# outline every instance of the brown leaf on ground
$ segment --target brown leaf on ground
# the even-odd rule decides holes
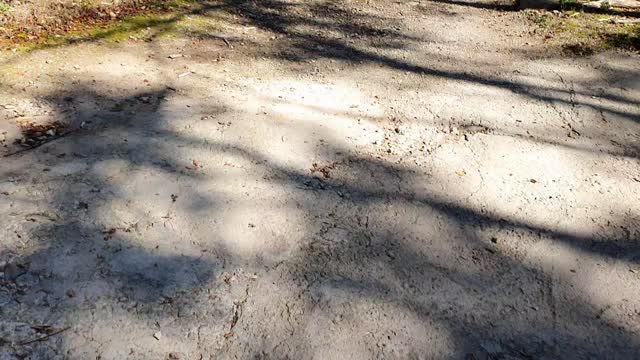
[[[67,126],[58,121],[56,121],[46,124],[37,124],[34,122],[27,119],[23,119],[18,123],[23,137],[16,139],[14,143],[26,147],[31,147],[39,145],[54,137],[61,135],[67,127]]]
[[[313,163],[311,168],[310,170],[312,174],[318,172],[322,174],[324,178],[331,178],[331,173],[330,175],[331,170],[335,169],[336,163],[332,163],[323,165],[320,165],[316,163]]]

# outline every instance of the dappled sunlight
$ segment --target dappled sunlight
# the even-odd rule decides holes
[[[198,13],[181,15],[180,22],[220,12],[229,13],[219,29],[245,29],[234,37],[192,24],[192,35],[110,47],[92,43],[33,52],[7,65],[0,91],[18,105],[2,110],[10,121],[39,114],[63,122],[69,131],[31,148],[7,140],[0,169],[0,258],[3,274],[0,282],[1,336],[15,353],[74,358],[164,358],[378,358],[600,357],[604,354],[630,358],[640,349],[638,330],[640,254],[637,241],[640,227],[637,172],[639,159],[637,90],[634,65],[613,57],[583,77],[580,69],[560,58],[535,63],[516,55],[500,61],[477,60],[466,55],[478,32],[457,43],[443,42],[479,25],[466,13],[448,15],[447,29],[412,21],[441,16],[433,9],[394,2],[388,9],[370,3],[222,2],[204,4]],[[32,344],[24,342],[42,335],[32,324],[45,324],[65,331]],[[432,46],[445,46],[450,54],[431,57]],[[431,43],[414,33],[426,25]],[[402,8],[405,19],[389,15]]]
[[[312,338],[294,340],[306,353],[327,352],[330,344],[355,357],[366,357],[369,342],[389,341],[368,330],[387,315],[386,329],[399,355],[414,355],[417,346],[430,347],[434,354],[462,355],[471,350],[478,339],[460,337],[468,329],[498,338],[511,334],[516,347],[544,339],[521,325],[525,323],[582,344],[586,339],[573,338],[570,329],[612,303],[606,292],[634,279],[627,275],[607,284],[605,275],[635,264],[636,258],[622,259],[618,256],[627,244],[606,245],[619,235],[599,231],[621,217],[615,204],[624,201],[625,192],[594,196],[574,174],[599,171],[597,160],[612,155],[583,153],[553,145],[493,134],[485,128],[449,127],[428,116],[412,117],[403,106],[397,109],[398,125],[380,125],[388,115],[383,105],[344,82],[327,85],[301,81],[260,82],[248,78],[243,86],[193,100],[172,92],[142,93],[135,89],[114,99],[95,96],[97,117],[84,112],[93,121],[63,141],[56,152],[48,145],[40,156],[47,167],[47,186],[58,185],[54,193],[40,195],[57,218],[34,225],[33,233],[53,234],[39,240],[42,248],[20,260],[31,264],[31,271],[48,273],[47,287],[62,281],[55,294],[63,299],[61,320],[90,329],[93,338],[107,337],[107,326],[125,326],[146,336],[142,342],[115,336],[102,346],[104,355],[122,356],[125,347],[155,353],[153,334],[163,328],[163,341],[177,351],[194,354],[193,332],[179,333],[193,323],[174,319],[174,313],[195,312],[208,301],[204,293],[229,287],[240,293],[221,293],[213,315],[195,321],[201,326],[213,325],[205,340],[221,349],[227,338],[268,331],[268,323],[244,323],[228,329],[239,298],[245,297],[243,317],[261,317],[258,303],[286,300],[292,282],[304,296],[286,308],[297,320],[283,329]],[[565,302],[558,294],[585,305],[562,319],[567,328],[554,328],[549,301]],[[223,275],[226,269],[240,266],[255,272],[276,272],[276,278],[257,276],[238,289]],[[63,334],[60,345],[78,355],[91,352],[75,334]],[[457,102],[446,97],[443,106],[432,111],[442,117],[462,117],[471,107],[450,107]],[[273,292],[258,302],[247,300],[260,288],[272,280]],[[405,346],[401,339],[424,333],[423,343]],[[556,187],[573,189],[573,204]],[[616,301],[638,295],[629,287]],[[485,123],[484,111],[476,111],[475,123]],[[82,249],[72,249],[73,238],[85,241]],[[610,314],[624,314],[626,307],[614,305]],[[629,334],[636,330],[631,322],[620,328]],[[91,98],[93,84],[78,92]],[[562,263],[574,257],[593,259],[576,263]],[[262,344],[273,348],[279,340],[276,336]],[[188,301],[175,298],[196,292],[197,297]],[[355,341],[343,341],[350,331],[356,331]],[[595,337],[602,327],[595,324],[590,330]],[[550,215],[571,212],[571,219]],[[171,301],[182,301],[176,311]],[[100,305],[87,309],[87,301]],[[627,335],[619,340],[634,343]]]
[[[349,121],[355,117],[373,118],[385,116],[383,112],[375,103],[375,99],[370,99],[359,89],[352,84],[342,81],[326,84],[309,81],[292,80],[273,81],[263,86],[257,87],[255,91],[265,95],[262,100],[280,115],[294,118],[298,117],[300,120],[317,122],[334,120],[333,116],[340,118],[343,114],[343,121]],[[317,114],[308,114],[304,112],[311,112],[317,108]]]
[[[385,296],[379,297],[369,296],[366,282],[350,285],[338,277],[320,284],[314,284],[309,290],[311,298],[318,304],[308,316],[315,320],[308,322],[304,330],[304,335],[310,339],[317,339],[318,346],[313,355],[319,357],[333,357],[366,358],[371,351],[366,344],[372,341],[382,346],[385,337],[392,336],[398,349],[394,356],[407,357],[417,356],[418,352],[403,345],[402,338],[417,335],[420,339],[421,355],[432,356],[444,353],[449,353],[453,343],[452,336],[446,328],[404,309],[402,305],[389,302]],[[385,330],[377,332],[366,331],[382,319],[385,323]],[[394,316],[385,316],[389,313],[394,313]],[[330,310],[321,310],[323,307]]]

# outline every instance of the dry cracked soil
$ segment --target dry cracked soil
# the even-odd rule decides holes
[[[32,51],[1,54],[0,76],[0,356],[2,360],[33,359],[638,359],[640,350],[640,56],[617,50],[579,57],[547,49],[520,12],[489,1],[239,1],[208,1],[118,42],[89,38]],[[171,20],[185,25],[178,33],[162,34]]]

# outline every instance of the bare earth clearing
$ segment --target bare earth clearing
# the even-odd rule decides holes
[[[0,153],[0,205],[0,359],[199,359],[222,358],[360,359],[383,358],[453,359],[638,359],[640,348],[640,55],[616,50],[578,58],[546,47],[522,14],[492,3],[448,1],[228,1],[203,2],[196,10],[144,28],[119,43],[91,40],[24,53],[3,52],[0,68]],[[180,22],[180,31],[167,35],[172,22]]]

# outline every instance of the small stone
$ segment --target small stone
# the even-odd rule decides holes
[[[155,333],[154,332],[153,336],[155,339],[159,341],[161,339],[162,335],[160,331],[159,331]]]

